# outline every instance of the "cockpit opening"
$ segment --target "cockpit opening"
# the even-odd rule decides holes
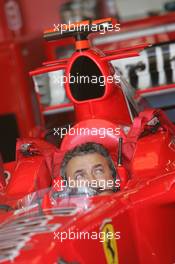
[[[78,101],[82,101],[99,98],[103,96],[105,92],[105,85],[103,75],[96,63],[92,60],[86,56],[82,56],[75,60],[75,61],[70,71],[70,90],[72,95],[74,99]]]

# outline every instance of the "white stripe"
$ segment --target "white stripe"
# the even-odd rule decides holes
[[[166,83],[166,78],[164,66],[163,53],[163,51],[161,47],[156,47],[155,51],[156,53],[156,59],[155,57],[157,65],[157,70],[159,73],[159,81],[158,85],[162,85]]]
[[[170,47],[170,58],[171,60],[174,56],[175,58],[175,44],[171,44]],[[174,60],[169,63],[171,63],[171,67],[173,71],[172,76],[172,81],[175,82],[175,60]]]
[[[46,110],[42,112],[44,113],[42,114],[47,115],[55,114],[60,113],[58,114],[62,113],[69,112],[74,110],[74,107],[72,106],[68,107],[65,107],[56,109]]]
[[[93,39],[93,43],[94,45],[98,45],[102,44],[111,43],[115,41],[121,41],[132,38],[136,38],[143,37],[156,34],[160,34],[170,32],[175,31],[175,23],[171,24],[170,24],[162,26],[157,26],[151,29],[145,29],[124,33],[118,33],[108,36],[100,37]]]
[[[138,79],[138,88],[140,89],[144,89],[151,86],[151,78],[149,66],[148,55],[146,51],[144,51],[146,50],[142,51],[141,55],[138,59],[138,61],[143,62],[144,66],[145,64],[145,69],[141,71],[137,71]]]

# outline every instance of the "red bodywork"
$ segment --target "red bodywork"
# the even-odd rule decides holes
[[[113,60],[112,64],[119,69],[127,80],[133,87],[135,90],[135,95],[139,104],[143,107],[145,100],[150,107],[160,108],[166,111],[166,113],[171,120],[175,123],[174,114],[174,85],[175,81],[174,70],[174,64],[175,48],[174,44],[175,34],[175,19],[174,12],[162,14],[157,16],[147,17],[130,21],[122,21],[120,27],[121,28],[120,32],[110,32],[107,34],[100,34],[91,36],[94,45],[102,50],[111,50],[124,48],[130,46],[137,45],[145,42],[154,45],[150,48],[148,48],[142,52],[140,57],[126,60]],[[67,40],[62,39],[55,42],[50,42],[46,44],[46,54],[48,58],[52,60],[59,57],[65,57],[66,49],[68,49],[69,53],[73,52],[74,40],[70,38]],[[142,67],[138,65],[141,63]]]
[[[17,144],[16,155],[16,161],[4,165],[4,170],[12,175],[6,187],[1,193],[0,238],[0,263],[50,263],[103,264],[107,263],[144,264],[148,263],[155,264],[172,264],[175,260],[174,244],[175,240],[175,229],[174,225],[175,213],[174,207],[175,197],[174,193],[175,173],[175,127],[160,110],[146,110],[137,114],[132,111],[133,107],[121,83],[105,84],[103,95],[94,97],[86,100],[80,100],[79,96],[82,92],[76,93],[77,87],[66,84],[67,95],[74,105],[75,109],[76,121],[72,128],[88,128],[91,132],[95,127],[99,132],[102,127],[105,132],[105,137],[101,137],[101,134],[79,135],[66,134],[63,138],[60,149],[41,139],[20,139]],[[64,153],[75,146],[88,141],[101,142],[109,151],[113,159],[122,188],[117,193],[110,195],[88,197],[85,195],[80,197],[76,196],[59,197],[60,180],[59,169]],[[113,58],[125,58],[138,55],[138,50],[142,49],[147,45],[140,45],[126,51],[101,52],[93,48],[83,51],[74,53],[70,59],[50,63],[31,73],[36,75],[62,68],[66,70],[66,76],[70,73],[78,60],[83,58],[85,66],[88,59],[95,64],[104,76],[112,75],[116,72],[109,62]],[[100,241],[99,237],[95,239],[65,239],[61,241],[58,232],[85,232],[98,234],[103,231],[106,235],[110,229],[113,233],[118,234],[117,239]],[[121,137],[123,138],[123,164],[119,167],[117,163],[118,142]],[[3,206],[10,206],[11,212],[3,212]],[[119,133],[106,132],[108,128],[119,131]],[[84,64],[80,63],[76,70],[81,70]],[[89,74],[91,69],[85,68]],[[89,92],[93,91],[93,87]]]
[[[0,100],[0,152],[2,155],[4,162],[15,160],[15,150],[16,140],[18,137],[39,136],[44,125],[43,118],[39,104],[37,100],[32,81],[29,77],[28,72],[41,64],[45,57],[42,37],[42,33],[45,27],[46,27],[60,21],[59,11],[60,5],[59,1],[55,0],[52,1],[52,5],[50,5],[50,1],[45,1],[44,6],[42,1],[32,1],[4,0],[0,0],[0,65],[1,77]],[[42,4],[42,12],[38,12],[40,8]],[[37,57],[33,55],[37,53]]]

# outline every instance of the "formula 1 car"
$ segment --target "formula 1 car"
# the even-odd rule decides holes
[[[79,24],[77,30],[70,33],[69,27],[63,35],[56,31],[52,30],[45,32],[44,37],[47,41],[53,41],[73,34],[76,40],[76,52],[68,59],[46,62],[44,66],[32,72],[31,75],[38,75],[63,69],[66,71],[66,76],[87,76],[91,81],[96,75],[98,82],[87,83],[67,82],[66,87],[67,96],[73,103],[75,111],[75,122],[71,128],[77,131],[84,131],[84,133],[64,133],[55,127],[52,132],[56,134],[65,134],[59,147],[53,145],[41,138],[18,139],[16,150],[16,161],[5,164],[1,163],[0,178],[1,183],[0,210],[0,263],[21,263],[96,264],[116,264],[120,263],[131,264],[171,264],[175,262],[174,245],[175,241],[174,210],[175,196],[174,192],[175,184],[175,127],[161,110],[149,109],[139,112],[130,95],[128,86],[125,80],[116,78],[119,74],[109,62],[113,59],[117,60],[139,55],[139,51],[145,48],[147,44],[138,45],[130,48],[103,52],[94,47],[90,47],[88,37],[91,32],[91,23],[86,22],[84,32],[80,31]],[[120,188],[116,193],[100,196],[96,190],[89,188],[78,189],[70,188],[60,189],[60,164],[66,152],[76,146],[86,142],[94,142],[103,144],[108,150],[112,157],[120,184]],[[105,28],[116,23],[111,19],[91,22],[96,25]],[[99,81],[101,76],[106,77],[116,77],[103,83]],[[112,133],[117,129],[118,134]],[[85,133],[87,128],[90,133]]]
[[[174,86],[175,80],[174,68],[175,47],[174,43],[175,37],[175,12],[136,19],[129,21],[125,21],[121,23],[119,32],[112,31],[105,34],[92,35],[92,43],[101,50],[111,50],[125,48],[147,42],[151,44],[152,46],[145,49],[141,52],[139,57],[132,57],[127,59],[115,60],[115,59],[111,61],[114,67],[117,67],[120,72],[135,90],[134,97],[138,104],[143,105],[143,101],[147,103],[150,107],[163,109],[171,120],[171,121],[175,122],[175,108],[174,104],[175,98]],[[46,52],[49,59],[59,58],[63,57],[67,54],[73,52],[73,47],[74,41],[72,37],[67,40],[62,39],[56,42],[48,42],[46,46]],[[57,95],[56,89],[52,83],[50,83],[50,93],[55,95],[55,99],[50,101],[51,106],[57,99],[57,104],[62,97]],[[49,110],[45,112],[49,115]]]

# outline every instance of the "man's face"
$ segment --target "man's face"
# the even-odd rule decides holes
[[[86,182],[85,186],[87,186],[97,188],[101,187],[101,190],[109,189],[113,190],[112,189],[114,182],[114,180],[112,174],[112,172],[109,167],[108,162],[103,156],[97,153],[93,153],[91,154],[87,154],[80,156],[73,157],[68,163],[66,167],[66,175],[68,180],[73,180],[76,182],[82,182],[82,186],[86,180]]]

